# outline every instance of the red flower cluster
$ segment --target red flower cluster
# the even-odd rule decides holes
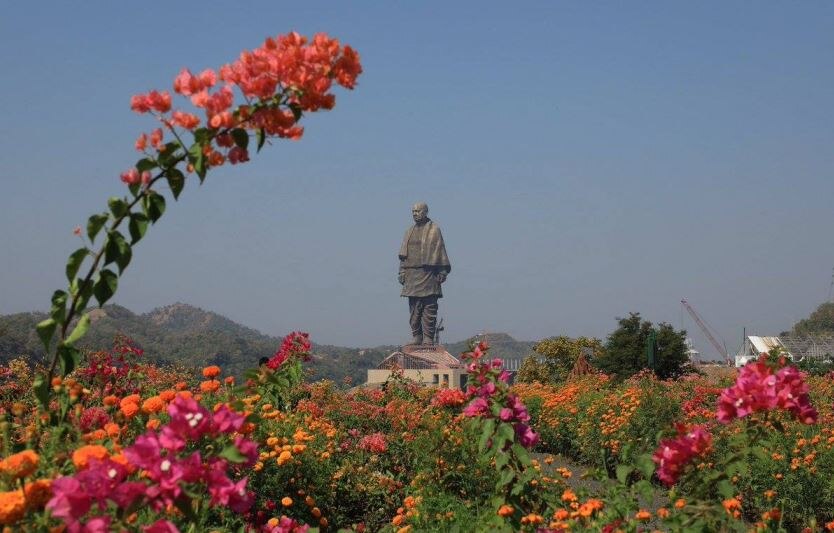
[[[442,388],[437,391],[432,401],[432,404],[439,407],[460,407],[466,400],[466,396],[460,389]]]
[[[694,426],[687,432],[683,426],[679,424],[678,429],[679,435],[674,438],[661,440],[658,448],[652,456],[653,461],[658,465],[657,474],[661,481],[670,486],[677,482],[685,467],[694,457],[702,456],[710,451],[712,444],[712,436],[704,426],[700,425]]]
[[[387,449],[387,443],[384,433],[377,432],[363,437],[358,444],[358,448],[374,453],[384,453]]]
[[[339,41],[323,33],[316,34],[311,40],[293,32],[286,35],[266,39],[261,47],[242,53],[237,61],[223,66],[217,71],[207,69],[196,75],[184,68],[173,81],[174,92],[190,99],[191,104],[205,111],[210,137],[216,137],[216,146],[227,151],[216,150],[209,144],[204,146],[207,166],[218,166],[228,160],[233,164],[249,161],[247,146],[219,140],[224,132],[237,128],[253,131],[261,129],[265,136],[276,136],[295,140],[301,138],[304,129],[297,124],[302,112],[333,109],[336,97],[331,92],[334,83],[353,90],[362,69],[358,53],[349,46],[341,46]],[[174,126],[193,131],[202,124],[199,116],[180,110],[173,110],[170,92],[153,90],[145,94],[133,95],[130,108],[139,113],[155,113],[166,127],[174,131]],[[148,184],[137,173],[129,170],[122,174],[122,179],[127,185]],[[135,144],[138,150],[146,151],[148,137],[144,133]],[[235,110],[235,86],[247,101]],[[152,146],[161,153],[166,148],[161,142],[151,142]],[[218,87],[218,81],[226,82]]]
[[[305,361],[309,360],[311,347],[308,333],[300,332],[292,332],[285,337],[280,348],[266,364],[267,367],[274,370],[278,368],[292,356],[296,356]]]
[[[748,364],[741,369],[734,385],[722,391],[718,401],[717,418],[721,423],[728,423],[737,418],[742,418],[754,412],[763,412],[778,408],[790,411],[801,423],[812,424],[816,422],[818,414],[815,408],[811,405],[807,385],[804,381],[804,374],[791,366],[781,368],[774,374],[773,369],[767,365],[764,353],[759,360]]]

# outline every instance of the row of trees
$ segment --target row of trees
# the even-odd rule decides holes
[[[517,381],[551,383],[565,380],[580,356],[584,356],[592,366],[619,379],[624,379],[644,369],[652,369],[661,379],[675,378],[692,371],[685,342],[686,334],[684,330],[677,331],[668,323],[653,324],[649,321],[642,319],[639,313],[631,313],[627,318],[618,318],[618,328],[609,335],[604,344],[599,339],[585,337],[573,338],[561,336],[546,339],[539,342],[534,346],[535,353],[525,359],[517,375]],[[651,341],[654,345],[654,361],[649,361],[647,347]]]

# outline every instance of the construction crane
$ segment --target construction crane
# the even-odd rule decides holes
[[[681,303],[697,324],[701,330],[709,340],[714,347],[723,358],[728,365],[731,363],[730,358],[725,345],[723,347],[716,339],[711,332],[710,329],[705,322],[685,299],[681,299]]]

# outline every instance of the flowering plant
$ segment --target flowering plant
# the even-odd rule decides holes
[[[150,115],[161,124],[149,133],[141,133],[134,146],[144,156],[119,176],[128,188],[128,196],[109,198],[108,211],[92,215],[87,222],[85,245],[70,254],[66,267],[69,289],[54,291],[49,318],[39,323],[36,329],[46,351],[52,355],[47,371],[35,379],[35,391],[44,407],[49,403],[50,384],[59,364],[62,375],[67,375],[78,365],[80,353],[75,344],[87,333],[91,321],[86,307],[93,296],[101,306],[116,293],[119,277],[131,262],[134,247],[145,235],[148,228],[162,217],[166,208],[166,199],[156,188],[164,181],[175,199],[183,192],[187,174],[195,174],[202,183],[208,171],[225,163],[236,164],[249,161],[251,139],[259,151],[268,140],[278,138],[299,139],[305,130],[298,124],[304,113],[331,109],[335,105],[334,84],[353,89],[362,70],[356,50],[320,32],[309,40],[295,32],[268,39],[257,49],[243,52],[236,61],[222,66],[218,71],[207,69],[196,75],[184,68],[174,81],[173,92],[189,99],[192,106],[203,111],[204,117],[175,107],[170,92],[154,90],[131,97],[131,110]],[[91,248],[100,234],[103,238],[97,251]],[[119,228],[124,224],[128,226],[128,237]],[[87,274],[78,275],[86,262]]]

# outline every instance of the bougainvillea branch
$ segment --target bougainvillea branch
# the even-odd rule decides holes
[[[272,138],[299,140],[305,131],[299,122],[305,113],[331,109],[335,106],[334,84],[352,90],[362,70],[357,51],[322,33],[308,39],[294,32],[265,40],[259,48],[242,52],[237,60],[214,71],[208,68],[196,75],[184,68],[174,80],[173,91],[194,108],[195,113],[175,107],[171,92],[154,90],[131,97],[131,110],[150,115],[160,122],[159,127],[138,137],[134,147],[144,155],[135,165],[121,173],[120,178],[128,187],[129,195],[109,198],[107,211],[90,216],[86,227],[90,244],[71,253],[66,266],[69,289],[54,291],[49,318],[38,324],[36,330],[50,359],[47,372],[34,382],[35,393],[44,406],[48,403],[51,382],[59,366],[64,376],[77,366],[80,353],[75,345],[89,329],[90,316],[85,312],[91,297],[103,306],[116,292],[119,278],[132,260],[133,247],[165,213],[166,199],[154,187],[161,181],[166,182],[174,199],[179,199],[188,175],[196,174],[201,184],[210,170],[228,162],[233,165],[249,161],[251,140],[258,151]],[[97,250],[90,249],[100,233],[104,235]],[[128,226],[128,236],[118,230],[125,221]],[[88,263],[86,274],[78,276],[84,263]],[[165,141],[166,130],[173,139]]]

